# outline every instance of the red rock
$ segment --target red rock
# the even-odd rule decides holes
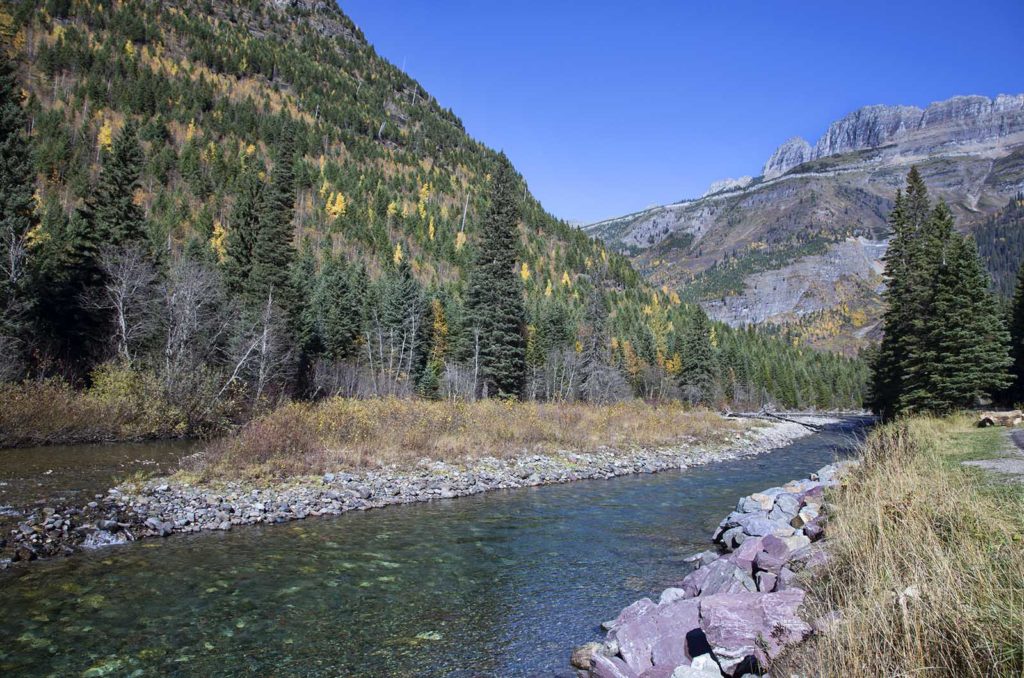
[[[802,641],[810,632],[810,626],[796,614],[804,599],[803,591],[794,589],[775,593],[736,593],[708,596],[700,600],[700,618],[701,626],[723,670],[728,674],[749,656],[754,656],[761,666],[767,668],[784,647]]]

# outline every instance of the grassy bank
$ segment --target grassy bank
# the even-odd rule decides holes
[[[0,383],[0,448],[42,445],[118,441],[179,437],[189,432],[186,416],[165,401],[155,379],[145,374],[108,366],[96,371],[90,388],[81,391],[58,379],[17,383]]]
[[[1019,486],[961,464],[963,460],[996,456],[1008,443],[1003,429],[974,429],[970,420],[963,418],[917,418],[877,429],[866,444],[864,464],[835,496],[835,510],[827,529],[833,557],[823,576],[812,584],[812,608],[819,614],[838,609],[841,614],[825,633],[803,646],[778,673],[829,676],[1020,676],[1024,670],[1024,498]]]
[[[292,403],[249,423],[236,435],[211,443],[203,454],[191,460],[189,470],[204,478],[274,478],[321,473],[327,469],[358,469],[388,465],[409,466],[424,458],[454,462],[486,457],[504,458],[526,454],[542,454],[560,451],[587,452],[602,448],[629,449],[665,447],[682,444],[716,444],[751,424],[727,421],[707,410],[693,410],[676,403],[653,405],[638,401],[605,406],[564,403],[507,402],[491,400],[472,403],[390,399],[359,400],[336,398],[314,403]]]

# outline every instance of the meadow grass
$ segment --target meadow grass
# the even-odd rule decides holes
[[[291,403],[245,425],[238,434],[214,442],[190,462],[187,469],[203,478],[274,478],[321,473],[327,470],[372,468],[389,465],[410,467],[423,458],[459,463],[483,457],[507,458],[527,454],[553,454],[561,451],[588,452],[604,448],[623,450],[660,448],[688,444],[719,444],[752,424],[725,420],[709,410],[687,408],[677,403],[650,404],[638,401],[601,406],[572,403],[546,403],[485,400],[472,403],[407,399],[357,399],[335,398],[315,403]]]
[[[963,416],[947,418],[916,418],[878,428],[865,443],[863,464],[831,498],[834,504],[827,530],[832,558],[822,574],[810,583],[810,611],[814,617],[836,609],[840,613],[825,631],[803,645],[772,670],[776,675],[841,676],[1021,676],[1024,666],[1024,494],[1008,489],[1007,479],[964,467],[961,461],[996,456],[1008,443],[1004,429],[974,429],[972,420]]]

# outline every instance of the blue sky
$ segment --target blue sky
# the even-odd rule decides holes
[[[699,194],[715,179],[759,173],[765,159],[786,138],[799,134],[813,143],[832,121],[861,106],[875,103],[924,105],[959,94],[1024,93],[1024,1],[927,2],[723,1],[636,2],[344,0],[340,3],[381,55],[404,69],[463,120],[468,132],[488,145],[506,152],[548,210],[564,219],[588,222]]]

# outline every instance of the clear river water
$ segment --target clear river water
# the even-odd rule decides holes
[[[82,554],[0,574],[0,676],[255,676],[464,677],[569,676],[568,658],[573,646],[603,637],[598,625],[640,596],[654,596],[690,571],[684,558],[707,547],[714,528],[742,495],[798,478],[850,452],[855,429],[842,424],[762,456],[717,463],[688,470],[487,493],[471,497],[414,504],[270,526],[141,541]]]

